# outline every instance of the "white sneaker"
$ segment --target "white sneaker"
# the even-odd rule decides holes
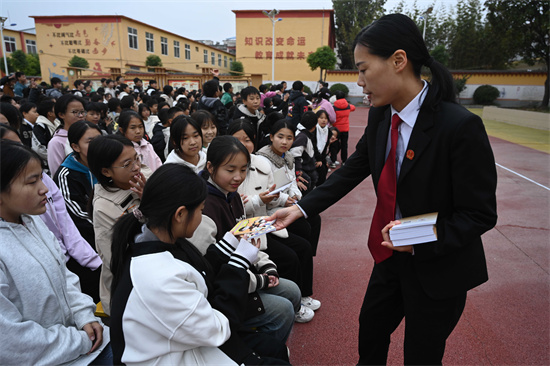
[[[338,166],[339,164],[340,166],[340,162],[339,161],[335,161],[334,164]]]
[[[296,314],[295,312],[295,321],[299,323],[306,323],[312,320],[314,316],[314,311],[309,308],[302,305],[300,309]]]
[[[308,296],[309,297],[302,297],[301,300],[301,304],[306,307],[314,311],[319,309],[321,306],[321,302],[312,298]]]

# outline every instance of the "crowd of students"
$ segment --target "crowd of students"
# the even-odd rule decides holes
[[[50,87],[23,80],[18,72],[16,94],[10,95],[12,77],[3,78],[4,94],[0,100],[0,122],[2,183],[0,205],[2,239],[9,247],[2,254],[0,301],[4,310],[0,317],[5,335],[0,340],[26,352],[0,353],[0,363],[61,363],[75,360],[100,363],[287,364],[289,352],[285,344],[295,322],[310,322],[322,303],[313,297],[313,258],[317,253],[321,224],[320,215],[310,215],[279,231],[270,233],[250,242],[229,232],[241,219],[270,215],[282,208],[291,206],[326,180],[327,173],[336,167],[336,155],[340,148],[342,164],[346,160],[350,106],[340,94],[333,107],[329,89],[323,84],[314,96],[305,93],[303,83],[296,80],[289,91],[285,82],[274,86],[247,87],[235,94],[230,83],[221,84],[217,73],[196,92],[164,86],[161,90],[153,79],[146,90],[136,77],[133,91],[122,77],[101,80],[103,86],[93,92],[90,81],[76,80],[73,90],[63,89],[60,79],[52,78]],[[276,186],[274,174],[281,169],[291,183],[287,189],[271,195]],[[92,313],[100,300],[111,326],[110,332]]]

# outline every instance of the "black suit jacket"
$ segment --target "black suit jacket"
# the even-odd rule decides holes
[[[413,263],[423,288],[430,297],[445,298],[457,295],[487,281],[488,277],[481,235],[496,225],[496,185],[497,179],[494,157],[481,119],[457,104],[441,102],[436,112],[423,104],[419,114],[406,150],[411,158],[404,158],[397,184],[397,200],[403,217],[435,212],[439,212],[437,224],[438,241],[414,246]],[[372,108],[369,113],[369,123],[354,152],[342,167],[330,176],[328,180],[305,197],[299,203],[307,214],[319,213],[339,200],[371,174],[376,189],[385,160],[385,152],[391,117],[391,106]]]

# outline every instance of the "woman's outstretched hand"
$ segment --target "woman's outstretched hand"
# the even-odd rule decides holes
[[[295,204],[293,206],[278,210],[272,215],[265,220],[271,221],[272,220],[276,220],[274,224],[277,230],[280,230],[287,227],[292,223],[304,215],[302,212]]]

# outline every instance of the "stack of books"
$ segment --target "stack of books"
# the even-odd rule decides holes
[[[437,234],[436,225],[438,212],[404,218],[399,220],[402,223],[392,227],[389,232],[390,238],[394,246],[404,246],[437,241]]]

